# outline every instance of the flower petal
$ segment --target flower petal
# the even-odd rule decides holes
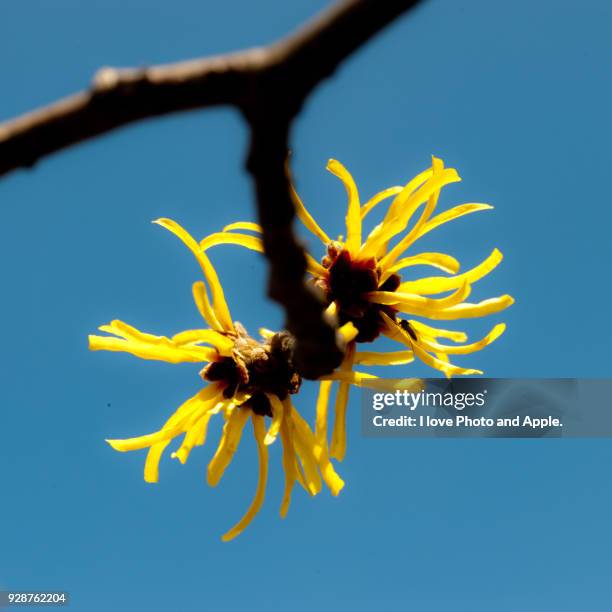
[[[277,332],[275,332],[269,329],[261,327],[258,331],[260,335],[263,339],[269,339],[273,337]]]
[[[128,340],[135,340],[140,342],[158,344],[168,342],[168,338],[163,336],[159,336],[143,332],[132,326],[120,320],[114,319],[110,324],[101,326],[98,328],[102,331],[116,335]]]
[[[208,465],[207,474],[207,480],[209,485],[213,487],[218,484],[224,472],[229,465],[239,445],[243,429],[251,411],[246,408],[237,407],[231,413],[224,426],[221,440],[215,454]]]
[[[479,351],[493,342],[505,332],[506,325],[502,323],[497,325],[484,337],[480,340],[471,344],[455,346],[449,346],[441,345],[434,341],[430,340],[425,337],[421,337],[419,341],[425,349],[446,354],[468,354]]]
[[[408,224],[411,217],[423,203],[430,201],[430,197],[434,196],[446,185],[461,180],[454,168],[447,168],[436,174],[432,175],[420,188],[413,192],[408,190],[397,195],[385,219],[381,225],[374,229],[368,238],[362,252],[363,256],[372,256],[377,254],[381,246],[385,244],[396,235],[404,230]],[[395,258],[402,252],[394,252]]]
[[[346,220],[347,235],[345,247],[349,253],[354,254],[358,252],[361,245],[361,235],[362,231],[361,216],[361,208],[359,198],[358,189],[352,176],[344,166],[338,161],[334,159],[330,159],[327,165],[327,169],[341,180],[344,185],[347,192],[348,202]]]
[[[283,519],[286,516],[288,511],[291,499],[291,493],[297,477],[297,459],[294,446],[293,437],[290,427],[290,418],[286,416],[282,421],[280,431],[283,448],[283,466],[285,474],[285,485],[282,503],[281,502],[280,514]]]
[[[264,443],[265,431],[264,417],[253,413],[251,416],[255,438],[257,445],[259,461],[259,469],[258,482],[255,496],[249,508],[243,517],[235,526],[221,537],[224,542],[230,541],[240,534],[251,522],[260,509],[264,501],[267,482],[268,470],[268,451],[267,447]]]
[[[260,233],[263,233],[263,228],[259,224],[252,222],[237,222],[230,224],[223,227],[223,232],[235,230],[243,230],[252,231]]]
[[[472,318],[481,317],[499,312],[509,307],[514,303],[514,299],[509,295],[505,295],[498,297],[489,299],[476,303],[464,303],[440,310],[431,310],[425,317],[436,320],[454,320],[464,318]]]
[[[161,218],[154,221],[154,223],[158,224],[174,234],[190,249],[196,258],[210,287],[213,300],[213,309],[218,320],[222,325],[225,331],[234,331],[233,323],[231,318],[222,287],[219,281],[216,271],[207,256],[203,253],[195,239],[183,228],[173,220],[165,218]]]
[[[335,416],[331,442],[329,452],[330,456],[342,462],[346,452],[346,413],[350,389],[350,383],[342,380],[339,384],[336,399],[334,412]],[[354,363],[355,347],[355,342],[348,345],[344,359],[340,367],[339,373],[346,373],[351,372]]]
[[[210,303],[205,283],[202,281],[196,281],[192,286],[192,294],[197,308],[204,320],[216,331],[224,332],[225,330],[217,318]]]
[[[409,197],[415,193],[419,187],[429,180],[433,172],[432,167],[420,173],[407,183],[397,195],[388,210],[383,221],[379,224],[371,231],[363,245],[361,251],[364,256],[371,256],[376,255],[381,246],[385,244],[386,240],[382,239],[381,235],[393,220],[398,215],[403,203],[407,201]]]
[[[466,282],[471,284],[479,280],[488,274],[499,265],[503,258],[502,254],[498,249],[494,249],[490,255],[482,262],[470,270],[458,275],[451,277],[432,277],[424,278],[414,281],[408,281],[403,283],[398,287],[397,291],[421,294],[436,294],[456,289]]]
[[[420,230],[429,219],[437,205],[440,193],[441,186],[430,193],[426,204],[417,222],[410,230],[407,235],[403,237],[397,245],[393,247],[389,253],[383,257],[380,263],[383,274],[381,280],[384,282],[388,276],[388,269],[397,259],[414,241],[418,237]],[[432,175],[431,182],[433,183],[441,177],[444,173],[444,165],[442,160],[434,157],[432,159]],[[457,174],[455,180],[460,180]]]
[[[444,360],[431,355],[419,345],[418,341],[414,341],[412,337],[383,312],[380,313],[384,321],[385,327],[383,333],[389,337],[411,348],[417,357],[427,365],[433,368],[441,371],[448,375],[456,374],[471,375],[482,374],[483,372],[479,370],[463,368],[451,364]]]
[[[322,381],[327,380],[346,382],[359,387],[390,391],[401,390],[413,390],[422,388],[422,382],[418,379],[392,379],[380,378],[374,375],[366,373],[353,371],[347,372],[337,371],[331,374],[321,376],[318,380]]]
[[[215,348],[196,346],[177,346],[172,344],[170,340],[166,338],[168,343],[161,344],[153,343],[149,344],[142,342],[113,337],[89,335],[89,349],[93,351],[104,350],[116,352],[126,352],[143,359],[164,361],[169,363],[200,362],[209,362],[217,358],[218,354]]]
[[[317,463],[313,452],[314,440],[307,435],[307,426],[303,428],[303,420],[288,398],[284,399],[285,407],[285,412],[289,414],[293,425],[293,436],[297,455],[302,465],[304,472],[304,477],[308,492],[313,496],[317,494],[321,491],[322,485],[321,479],[318,472]],[[298,422],[301,422],[302,426],[298,427]]]
[[[271,423],[265,438],[264,443],[267,445],[274,443],[278,435],[283,418],[283,413],[284,411],[283,404],[279,398],[274,394],[266,393],[266,396],[270,402],[273,416]]]
[[[370,301],[377,303],[392,305],[402,312],[407,312],[424,316],[429,316],[429,312],[448,309],[450,307],[461,303],[468,297],[471,291],[471,287],[467,282],[463,281],[462,285],[451,294],[443,298],[430,298],[412,293],[408,293],[384,291],[373,292],[365,294]]]
[[[414,360],[414,355],[412,351],[379,352],[361,351],[356,353],[355,358],[355,363],[358,364],[371,366],[384,365],[401,365],[413,362]]]
[[[329,459],[329,455],[327,447],[327,442],[325,439],[321,445],[306,422],[297,411],[293,411],[292,417],[296,430],[301,437],[309,453],[313,455],[319,467],[323,479],[333,495],[336,497],[344,486],[344,482],[335,471]],[[319,398],[317,402],[317,410],[319,413],[319,403],[327,405],[329,394],[329,389],[320,389]]]
[[[361,207],[361,219],[363,220],[372,209],[381,202],[388,198],[396,195],[401,192],[405,188],[402,186],[393,186],[382,191],[376,194]]]
[[[337,330],[337,334],[341,340],[341,342],[345,345],[354,340],[359,333],[358,329],[354,325],[353,323],[349,321],[343,325]]]
[[[306,262],[306,268],[309,273],[318,278],[325,278],[328,274],[328,270],[325,268],[310,255],[309,253],[305,252]]]
[[[452,274],[456,274],[460,268],[460,263],[454,258],[447,254],[431,252],[433,253],[422,253],[401,259],[388,268],[389,275],[410,266],[421,265],[427,265],[432,266]]]
[[[316,409],[315,434],[316,444],[322,447],[327,445],[327,429],[328,407],[332,382],[330,381],[322,381],[319,386],[319,392],[317,400]]]
[[[164,442],[180,434],[186,421],[199,409],[204,409],[215,404],[218,396],[221,393],[222,387],[219,383],[214,383],[201,390],[182,404],[166,422],[162,428],[155,433],[128,439],[107,439],[106,442],[117,451],[124,452],[150,447],[160,442]]]
[[[291,182],[290,183],[290,190],[296,213],[301,222],[307,229],[321,240],[324,245],[330,244],[331,240],[327,235],[320,227],[309,213]]]
[[[221,244],[232,244],[241,246],[254,251],[262,253],[264,252],[263,243],[260,237],[243,234],[221,232],[217,232],[207,236],[198,243],[203,252],[214,246]]]
[[[418,238],[423,236],[433,229],[441,225],[458,218],[471,213],[476,212],[493,209],[492,205],[480,203],[469,203],[465,204],[462,204],[445,211],[431,218],[421,229],[419,233]]]
[[[218,351],[220,355],[227,356],[231,356],[234,345],[234,341],[226,335],[213,330],[197,330],[186,330],[174,335],[171,340],[174,344],[178,346],[195,345],[199,343],[206,343],[212,345]]]
[[[148,483],[157,483],[159,480],[159,464],[164,451],[171,441],[171,438],[152,445],[148,451],[144,467],[144,480]]]
[[[207,412],[199,417],[191,426],[187,432],[179,449],[171,454],[171,458],[178,458],[181,463],[185,464],[193,447],[203,445],[206,437],[207,429],[208,424],[212,416],[212,412]]]
[[[429,326],[419,321],[410,320],[409,322],[420,335],[426,335],[435,339],[440,338],[444,338],[449,339],[455,342],[467,342],[467,336],[464,332],[435,328]]]

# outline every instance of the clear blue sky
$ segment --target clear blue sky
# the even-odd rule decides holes
[[[348,485],[337,500],[325,494],[311,500],[298,490],[286,521],[278,517],[282,485],[279,448],[275,449],[266,506],[246,533],[227,545],[218,536],[242,514],[255,488],[256,453],[249,439],[217,490],[205,486],[205,467],[213,446],[197,450],[184,468],[167,458],[156,487],[142,482],[143,453],[118,454],[102,440],[153,431],[178,404],[198,388],[197,366],[144,362],[130,356],[87,352],[85,335],[116,316],[154,333],[172,333],[198,324],[189,289],[199,272],[188,253],[150,220],[170,215],[199,236],[253,213],[251,187],[244,171],[245,131],[238,114],[214,109],[138,125],[45,160],[34,171],[17,173],[0,182],[3,344],[0,425],[0,587],[69,590],[74,610],[370,610],[374,609],[472,612],[609,610],[611,480],[612,446],[609,440],[374,440],[360,437],[357,393],[350,404],[348,457],[339,468]],[[501,267],[477,288],[478,299],[509,291],[518,301],[503,317],[468,327],[474,337],[495,321],[506,320],[510,329],[496,345],[464,361],[499,377],[609,377],[612,336],[607,318],[612,300],[609,178],[611,130],[612,5],[604,0],[516,2],[432,0],[411,17],[399,21],[357,54],[309,100],[293,134],[294,167],[301,194],[330,233],[340,233],[345,201],[342,187],[323,169],[329,156],[342,160],[355,175],[364,195],[408,179],[436,154],[458,169],[465,180],[442,193],[442,208],[466,201],[492,202],[496,211],[468,217],[431,234],[423,246],[452,253],[471,267],[497,246],[507,255]],[[312,1],[5,0],[0,11],[1,118],[6,118],[83,87],[101,65],[140,65],[215,53],[273,41],[328,3]],[[257,255],[229,247],[213,253],[236,319],[250,327],[282,325],[281,311],[263,298],[264,267]],[[308,386],[298,402],[311,415],[314,394]]]

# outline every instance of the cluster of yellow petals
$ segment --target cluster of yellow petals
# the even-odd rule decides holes
[[[182,444],[172,455],[184,464],[193,448],[204,444],[210,418],[219,413],[225,420],[222,437],[207,470],[209,485],[216,486],[237,450],[247,420],[251,419],[259,457],[259,479],[254,500],[245,515],[222,539],[231,540],[251,522],[263,503],[268,473],[268,446],[281,436],[285,486],[280,515],[286,515],[295,481],[313,496],[321,491],[323,481],[335,496],[345,485],[335,471],[329,458],[343,459],[346,452],[346,413],[350,387],[420,390],[422,381],[410,379],[392,383],[365,372],[355,371],[355,366],[403,365],[418,359],[448,376],[482,374],[480,370],[455,366],[448,356],[475,353],[493,342],[506,330],[503,322],[496,325],[482,339],[468,344],[465,332],[433,327],[420,320],[407,320],[412,333],[381,309],[380,332],[403,345],[403,350],[387,352],[358,351],[355,339],[358,331],[351,321],[338,328],[338,341],[346,347],[346,355],[338,371],[320,378],[314,432],[289,399],[267,394],[273,416],[266,432],[264,417],[241,405],[251,397],[240,390],[225,398],[223,382],[213,382],[182,404],[157,433],[125,440],[107,440],[115,450],[126,451],[149,448],[144,471],[146,482],[158,482],[160,456],[175,437],[183,435]],[[360,296],[372,304],[390,306],[395,312],[422,319],[443,321],[479,317],[499,312],[514,303],[512,296],[504,295],[475,303],[467,302],[473,284],[497,268],[503,257],[497,248],[480,264],[461,274],[459,261],[446,253],[423,252],[402,256],[420,238],[441,225],[468,214],[493,208],[486,204],[468,203],[434,214],[442,188],[460,180],[456,171],[434,157],[431,166],[404,185],[386,188],[362,204],[354,178],[339,161],[330,160],[327,169],[341,180],[347,191],[346,239],[335,241],[355,262],[375,259],[381,287],[390,276],[417,265],[430,266],[446,274],[401,282],[395,291],[374,290]],[[235,244],[262,253],[261,226],[251,222],[235,222],[199,241],[171,219],[160,219],[155,222],[172,232],[191,250],[202,270],[205,280],[193,284],[193,298],[208,328],[183,331],[171,337],[148,335],[118,320],[99,328],[108,336],[90,336],[90,349],[127,352],[141,358],[177,363],[190,362],[208,363],[232,356],[236,332],[219,278],[207,254],[208,249],[219,244]],[[297,215],[306,228],[327,247],[333,240],[315,221],[292,186]],[[382,221],[363,239],[363,220],[384,201],[390,202]],[[330,270],[307,253],[307,270],[315,281],[328,278]],[[334,427],[328,443],[328,407],[334,382],[337,386],[334,410]],[[335,319],[340,305],[331,301],[326,314]],[[260,333],[265,339],[274,333],[262,327]]]
[[[492,209],[489,204],[466,202],[434,215],[441,190],[447,185],[461,180],[455,169],[445,167],[441,159],[433,157],[431,166],[420,173],[406,184],[386,188],[362,204],[356,183],[346,168],[339,161],[331,159],[326,168],[342,181],[347,193],[346,238],[334,241],[350,254],[353,261],[375,259],[380,275],[380,286],[392,275],[413,266],[424,265],[438,269],[450,276],[433,276],[404,282],[394,291],[372,291],[361,296],[372,303],[391,306],[399,313],[436,321],[442,321],[481,317],[502,311],[515,302],[509,294],[473,303],[467,301],[473,284],[494,270],[503,259],[501,252],[497,248],[481,263],[468,271],[460,273],[460,262],[449,254],[435,252],[423,252],[401,257],[418,240],[437,227],[471,213]],[[338,382],[335,411],[335,423],[329,455],[340,460],[344,457],[346,446],[345,419],[350,384],[363,384],[364,375],[352,372],[353,365],[397,365],[411,362],[416,358],[447,376],[483,374],[481,370],[456,366],[450,362],[450,355],[469,354],[480,350],[495,341],[505,330],[505,324],[499,323],[477,342],[467,343],[467,333],[430,326],[419,320],[408,319],[416,339],[382,311],[381,316],[381,333],[405,346],[405,350],[385,353],[356,351],[350,342],[342,367],[329,378]],[[221,232],[203,240],[201,246],[226,243],[236,244],[262,251],[262,241],[253,235],[235,235],[232,230],[262,231],[255,223],[239,222],[225,227]],[[297,214],[303,225],[327,247],[333,241],[311,215],[292,186],[292,194]],[[382,221],[363,240],[363,221],[377,206],[386,201],[390,202]],[[315,280],[326,279],[331,272],[307,253],[307,269]],[[331,302],[328,312],[333,315],[339,306]],[[440,343],[441,338],[456,343],[451,345]],[[445,293],[444,297],[430,297]]]
[[[218,484],[238,448],[247,420],[251,420],[259,458],[259,476],[255,496],[248,510],[238,523],[221,537],[225,542],[242,533],[263,505],[268,474],[268,447],[280,436],[283,448],[283,466],[285,474],[285,490],[280,511],[282,517],[288,512],[293,486],[297,482],[311,495],[319,494],[323,481],[336,496],[345,485],[330,463],[326,439],[319,424],[316,435],[288,397],[282,400],[274,394],[267,394],[273,416],[266,432],[264,417],[243,406],[251,397],[248,393],[237,391],[230,398],[224,395],[226,384],[214,381],[183,403],[157,432],[134,438],[106,440],[114,449],[123,452],[148,448],[144,471],[144,481],[154,483],[159,480],[159,464],[164,451],[174,438],[183,436],[180,446],[171,456],[184,464],[194,447],[205,445],[209,420],[220,413],[224,419],[223,432],[216,451],[208,466],[207,479],[211,487]],[[194,362],[204,364],[232,356],[236,333],[217,273],[202,248],[181,226],[167,218],[155,222],[171,231],[183,241],[194,254],[203,271],[206,283],[199,281],[192,286],[195,303],[209,328],[183,331],[171,337],[159,336],[142,332],[118,319],[98,328],[109,335],[89,335],[89,349],[126,352],[141,358],[175,363]],[[274,333],[264,329],[261,334],[267,338]],[[208,296],[207,285],[213,298]]]

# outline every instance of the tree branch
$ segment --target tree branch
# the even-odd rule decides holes
[[[265,52],[253,50],[235,54],[140,69],[123,69],[103,68],[95,75],[90,89],[0,125],[0,176],[18,168],[31,167],[42,157],[136,121],[181,111],[204,108],[217,105],[240,105],[247,81],[251,73],[260,70]]]
[[[296,336],[295,363],[301,374],[308,378],[315,378],[334,369],[342,360],[342,350],[336,345],[335,330],[323,320],[323,301],[313,288],[304,282],[305,262],[303,250],[291,230],[294,213],[285,166],[291,122],[314,87],[333,72],[342,61],[397,16],[418,4],[420,0],[347,0],[340,2],[295,33],[272,45],[227,55],[141,69],[102,69],[96,75],[90,89],[0,125],[0,177],[18,168],[31,167],[42,157],[136,121],[176,112],[219,105],[233,105],[241,110],[249,123],[252,137],[247,167],[254,179],[260,221],[263,227],[265,252],[270,264],[269,295],[284,306],[287,316],[287,329]]]

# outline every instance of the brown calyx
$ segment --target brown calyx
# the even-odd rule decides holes
[[[226,398],[232,397],[238,390],[252,395],[243,405],[263,416],[273,416],[266,393],[274,394],[282,400],[289,394],[296,394],[301,384],[301,378],[293,366],[292,358],[294,338],[286,332],[275,333],[270,339],[260,342],[250,337],[242,325],[235,322],[236,336],[232,357],[224,357],[217,361],[212,362],[202,370],[201,375],[207,381],[223,381],[228,384],[223,393]]]

